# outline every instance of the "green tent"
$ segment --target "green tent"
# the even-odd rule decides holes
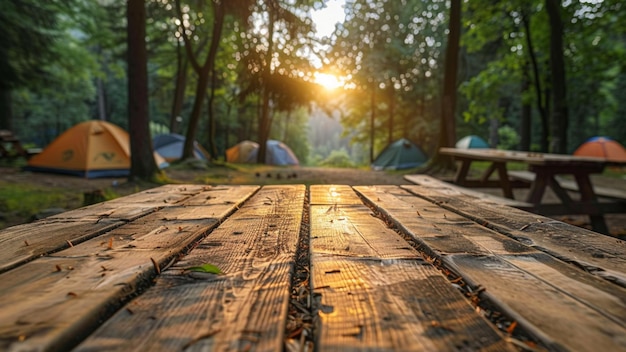
[[[489,148],[489,145],[485,140],[478,136],[474,135],[469,135],[464,137],[457,141],[455,145],[456,148],[464,149],[475,148]]]
[[[372,164],[372,169],[377,170],[395,170],[413,168],[421,165],[427,161],[427,157],[423,151],[417,145],[406,139],[402,138],[387,146],[376,158]]]

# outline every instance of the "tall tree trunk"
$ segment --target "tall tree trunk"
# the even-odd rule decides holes
[[[544,153],[550,151],[550,124],[547,115],[546,118],[541,121],[542,128],[542,132],[541,149]],[[545,98],[544,97],[546,111],[551,111],[551,89],[546,89],[544,94]]]
[[[104,121],[108,120],[107,119],[106,112],[106,102],[105,95],[106,97],[105,91],[104,84],[101,78],[97,78],[97,87],[98,119]]]
[[[500,143],[500,141],[498,131],[500,127],[500,120],[497,118],[491,118],[489,121],[490,125],[489,126],[489,145],[495,147],[497,147]]]
[[[531,129],[532,111],[532,107],[530,103],[523,98],[521,104],[522,106],[520,120],[520,150],[525,151],[531,151]],[[528,62],[526,62],[523,67],[523,75],[521,85],[521,96],[525,97],[530,89],[531,84],[529,74],[529,70],[530,68]]]
[[[208,97],[207,106],[208,125],[207,132],[207,140],[210,152],[212,159],[216,159],[218,157],[217,148],[215,141],[216,130],[217,126],[214,111],[214,107],[215,91],[217,83],[215,69],[213,68],[211,75],[211,85],[210,92]]]
[[[274,46],[274,36],[275,10],[273,1],[268,1],[268,14],[269,18],[268,29],[268,48],[266,61],[263,66],[262,87],[262,94],[261,111],[258,129],[259,149],[257,157],[257,162],[263,165],[266,161],[267,141],[269,137],[271,125],[269,113],[270,95],[269,80],[272,74],[272,66],[271,68]]]
[[[548,14],[550,26],[550,59],[552,94],[553,104],[551,118],[551,130],[550,151],[556,153],[567,153],[568,112],[567,105],[565,67],[563,49],[563,26],[561,16],[561,0],[546,0],[546,9]]]
[[[538,64],[534,49],[528,18],[525,11],[524,12],[522,18],[528,50],[527,52],[531,61],[532,67],[533,77],[537,107],[540,115],[542,129],[541,138],[540,149],[543,153],[548,151],[548,137],[549,133],[548,128],[549,128],[547,111],[549,111],[546,106],[548,100],[542,100],[542,91],[541,78]],[[545,95],[548,95],[547,91]]]
[[[394,96],[395,91],[393,88],[393,83],[391,82],[392,86],[390,87],[389,96],[389,107],[388,114],[389,112],[388,121],[388,140],[387,144],[391,144],[393,142],[394,134],[394,125],[395,103],[395,94]]]
[[[286,144],[286,145],[290,145],[291,141],[289,139],[289,128],[292,116],[292,109],[288,109],[285,119],[285,124],[283,130],[282,142]]]
[[[439,147],[453,147],[456,140],[456,124],[455,117],[456,113],[457,91],[458,60],[459,54],[459,46],[461,26],[461,0],[451,0],[450,6],[449,30],[448,34],[445,61],[445,67],[443,87],[443,95],[441,101],[441,111],[442,115],[439,142]],[[445,168],[452,168],[454,164],[451,157],[440,156],[437,152],[436,163]]]
[[[211,42],[208,55],[204,64],[200,66],[193,53],[191,47],[191,43],[187,35],[183,34],[187,55],[198,77],[195,98],[188,126],[186,133],[186,137],[183,149],[182,159],[193,158],[194,154],[194,142],[196,138],[196,133],[202,110],[202,106],[206,95],[209,76],[214,66],[218,48],[222,32],[225,14],[225,6],[224,2],[212,2],[214,17]],[[181,1],[177,0],[176,3],[181,23],[183,23],[180,2]]]
[[[172,108],[170,118],[170,133],[178,133],[180,119],[182,119],[181,115],[187,80],[187,71],[188,61],[184,58],[180,41],[177,41],[177,69],[175,87],[173,98]]]
[[[370,163],[373,163],[374,159],[375,130],[376,110],[376,86],[374,83],[372,86],[371,95],[370,108],[371,112],[370,119]]]
[[[102,121],[107,121],[106,100],[106,94],[105,90],[104,83],[101,77],[96,77],[97,101],[97,118]],[[99,45],[96,49],[97,55],[100,56],[102,55],[102,50]],[[101,61],[100,66],[104,69],[105,63]]]
[[[11,92],[10,88],[0,88],[0,129],[13,130],[12,121],[13,123],[12,99]]]
[[[129,124],[131,155],[131,166],[129,180],[153,180],[158,172],[154,157],[149,127],[148,90],[147,53],[145,38],[145,33],[146,14],[144,0],[127,0],[128,74]]]

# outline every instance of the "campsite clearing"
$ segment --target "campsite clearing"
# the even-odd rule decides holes
[[[301,183],[306,185],[317,184],[339,184],[362,185],[382,184],[393,185],[406,185],[410,183],[403,179],[404,172],[373,171],[369,169],[302,167],[279,167],[252,165],[239,165],[235,168],[229,167],[212,167],[208,169],[201,169],[170,167],[163,171],[172,182],[183,183],[210,184],[256,184],[260,185]],[[16,167],[0,167],[0,191],[4,188],[14,189],[23,186],[36,187],[42,191],[53,192],[64,195],[69,200],[64,204],[55,206],[69,210],[82,206],[84,193],[103,189],[108,196],[124,196],[141,190],[158,186],[157,184],[129,184],[124,177],[88,179],[78,177],[44,173],[24,172]],[[4,209],[0,203],[0,228],[30,221],[34,213],[18,213]],[[606,218],[611,234],[618,236],[626,236],[626,214],[609,214]],[[626,190],[626,181],[615,177],[593,177],[593,182],[602,186],[615,187]],[[580,226],[589,226],[586,217],[576,216],[562,217],[557,219]],[[499,189],[478,189],[479,191],[501,196]],[[524,195],[516,193],[516,197],[520,198]],[[51,206],[44,204],[42,210]],[[526,192],[521,189],[514,192]],[[453,175],[439,175],[449,177]],[[550,192],[545,196],[552,196]]]
[[[157,186],[158,184],[144,184],[128,183],[125,177],[116,177],[87,179],[80,177],[50,173],[20,171],[19,167],[0,166],[0,197],[4,188],[12,191],[23,188],[35,198],[32,203],[39,203],[40,207],[37,211],[7,209],[3,203],[9,200],[2,197],[0,201],[0,228],[28,222],[40,211],[50,208],[74,209],[83,205],[84,194],[100,190],[108,197],[119,197]],[[171,182],[180,183],[215,184],[278,184],[297,183],[308,184],[350,183],[355,185],[376,184],[410,184],[403,179],[403,174],[391,172],[377,172],[366,169],[300,167],[279,167],[252,165],[239,165],[235,168],[214,166],[209,169],[200,169],[172,166],[163,171]],[[42,201],[44,192],[55,199],[64,199],[61,203],[54,204]],[[37,190],[33,195],[32,188]]]

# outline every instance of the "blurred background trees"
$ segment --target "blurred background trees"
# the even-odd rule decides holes
[[[226,149],[242,140],[278,139],[289,145],[304,164],[338,163],[344,165],[365,165],[389,143],[403,137],[415,142],[431,156],[438,146],[443,99],[444,64],[449,30],[450,0],[345,0],[345,18],[327,38],[316,36],[310,14],[324,5],[322,0],[242,0],[235,1],[145,0],[149,111],[151,134],[175,132],[197,140],[219,159]],[[602,134],[626,143],[626,46],[626,8],[620,0],[516,0],[510,1],[474,0],[462,3],[455,120],[457,137],[475,133],[489,141],[491,145],[526,150],[570,153],[589,137]],[[0,128],[12,129],[26,144],[43,147],[67,128],[83,120],[104,119],[129,130],[125,0],[4,0],[0,6],[0,75]],[[329,91],[315,83],[316,72],[336,76],[343,86]]]

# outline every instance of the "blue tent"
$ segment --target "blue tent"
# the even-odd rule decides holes
[[[489,146],[487,142],[480,137],[475,135],[469,135],[460,139],[456,144],[456,148],[464,149],[477,148],[489,148]]]
[[[171,133],[167,134],[162,134],[158,135],[153,138],[153,147],[155,152],[156,152],[169,162],[177,160],[181,158],[183,151],[185,141],[185,137],[179,134]],[[209,154],[198,142],[194,142],[194,158],[201,160],[209,160],[210,158]]]
[[[409,140],[402,138],[388,145],[376,158],[372,164],[372,169],[377,170],[392,170],[407,169],[419,166],[426,162],[428,158],[420,148]]]
[[[271,165],[299,165],[299,160],[290,148],[282,142],[275,140],[268,140],[266,146],[266,164]],[[256,163],[257,159],[259,146],[258,143],[250,141],[243,141],[226,150],[227,161],[234,163]]]

